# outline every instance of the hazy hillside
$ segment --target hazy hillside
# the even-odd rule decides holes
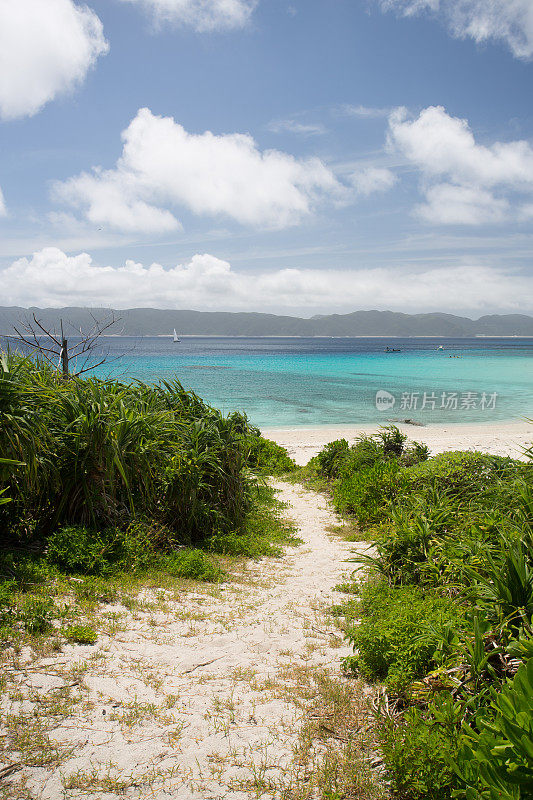
[[[11,307],[0,307],[0,334],[13,334],[15,325],[34,314],[47,327],[56,327],[61,318],[71,336],[74,329],[88,330],[93,324],[93,318],[108,319],[113,313],[117,321],[110,332],[125,335],[170,335],[174,327],[181,335],[282,336],[433,336],[466,337],[478,335],[507,336],[533,336],[533,318],[525,315],[492,315],[482,317],[476,321],[463,317],[442,313],[417,314],[413,315],[388,311],[357,311],[349,314],[317,316],[311,319],[258,313],[204,312],[182,310],[163,310],[142,308],[114,311],[100,308],[92,309],[80,308],[46,309]]]

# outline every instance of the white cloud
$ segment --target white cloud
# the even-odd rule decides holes
[[[29,258],[21,258],[0,273],[4,304],[29,306],[102,305],[121,308],[137,307],[188,308],[203,310],[266,310],[305,314],[350,311],[360,308],[387,308],[407,311],[450,310],[524,310],[525,298],[533,298],[533,277],[520,276],[485,266],[462,266],[423,271],[393,268],[360,270],[288,269],[253,274],[232,270],[229,263],[207,254],[193,256],[189,262],[165,270],[159,263],[147,266],[128,260],[123,267],[95,266],[87,253],[69,257],[58,248],[46,248]],[[531,299],[527,310],[533,310]]]
[[[0,5],[0,116],[8,120],[36,114],[44,105],[60,94],[71,91],[84,80],[87,73],[99,57],[109,50],[103,34],[102,23],[96,14],[86,6],[80,6],[69,0],[1,0]]]
[[[496,142],[488,146],[477,143],[467,121],[448,115],[443,107],[425,108],[416,119],[410,119],[405,109],[396,109],[389,117],[388,147],[398,152],[419,169],[423,179],[422,188],[428,204],[417,209],[426,220],[443,223],[481,224],[521,218],[519,197],[525,195],[531,197],[533,190],[533,149],[527,141]]]
[[[274,150],[260,151],[252,136],[245,134],[216,135],[208,131],[202,134],[190,134],[171,118],[154,116],[149,109],[141,109],[122,135],[125,147],[115,169],[105,170],[99,168],[54,185],[54,198],[83,209],[89,221],[123,230],[160,231],[178,227],[178,221],[168,208],[185,207],[195,214],[232,219],[244,225],[280,228],[294,224],[311,212],[316,202],[323,197],[340,198],[347,192],[319,159],[299,160],[288,154]]]
[[[427,221],[439,224],[470,224],[475,225],[502,222],[507,218],[509,210],[509,203],[504,199],[496,198],[488,191],[478,187],[471,187],[444,183],[426,188],[426,197],[427,203],[418,207],[417,211],[420,216]]]
[[[386,191],[391,188],[396,183],[397,179],[394,173],[390,170],[386,168],[368,167],[356,171],[351,177],[351,181],[358,194],[365,196],[375,192],[381,192]]]
[[[529,0],[380,0],[381,7],[386,10],[393,9],[406,16],[410,16],[427,11],[432,12],[447,25],[453,35],[459,38],[470,37],[479,43],[491,40],[504,41],[516,58],[529,59],[533,56],[533,3]]]
[[[354,106],[354,105],[347,104],[342,107],[343,113],[349,116],[353,116],[365,119],[374,119],[386,117],[390,114],[390,108],[372,107],[361,105]]]
[[[305,136],[322,135],[328,131],[322,123],[302,123],[292,119],[286,119],[273,121],[268,125],[268,129],[275,133],[289,132]]]
[[[7,208],[6,206],[4,196],[1,187],[0,188],[0,218],[3,217],[7,216]]]
[[[256,0],[122,0],[123,2],[136,3],[141,6],[151,14],[156,24],[161,25],[167,24],[188,26],[200,32],[204,32],[237,29],[245,27],[249,21],[257,3]]]

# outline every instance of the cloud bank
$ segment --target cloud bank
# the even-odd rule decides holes
[[[485,224],[523,219],[533,195],[533,149],[527,141],[496,142],[489,146],[477,143],[467,121],[450,115],[440,106],[426,108],[413,120],[404,108],[396,109],[389,118],[388,147],[400,154],[420,171],[422,179],[422,191],[427,201],[416,210],[424,220],[439,224]]]
[[[256,4],[256,0],[122,0],[122,2],[135,3],[145,9],[159,26],[167,24],[191,27],[199,32],[219,31],[243,28],[248,24]]]
[[[381,7],[385,10],[394,10],[403,15],[410,16],[426,12],[430,12],[443,22],[454,36],[460,38],[471,38],[479,43],[492,40],[501,41],[507,45],[515,57],[522,59],[529,59],[533,57],[533,5],[531,0],[379,0]]]
[[[84,80],[88,71],[95,63],[97,58],[108,51],[108,45],[104,37],[102,23],[96,14],[86,6],[77,5],[71,0],[3,0],[0,4],[0,115],[3,119],[8,120],[34,115],[58,95],[71,91]]]
[[[243,225],[275,229],[293,225],[309,214],[321,198],[340,199],[346,192],[331,171],[317,158],[301,160],[278,150],[261,151],[252,137],[246,134],[217,135],[210,132],[190,134],[172,118],[156,116],[145,108],[140,110],[122,135],[124,145],[122,154],[114,169],[106,170],[99,168],[56,184],[53,190],[54,198],[82,211],[90,222],[125,231],[162,232],[178,228],[180,224],[173,211],[181,207],[197,215],[230,219]]]
[[[189,262],[167,269],[156,263],[147,266],[130,260],[119,268],[93,265],[91,257],[86,252],[70,257],[57,248],[45,248],[29,258],[21,258],[0,273],[4,304],[30,306],[100,305],[119,308],[138,307],[185,308],[204,310],[278,311],[284,313],[348,312],[361,308],[383,308],[407,311],[450,310],[482,313],[487,310],[533,311],[533,301],[524,309],[524,298],[533,298],[533,277],[521,276],[485,266],[458,266],[418,272],[408,269],[389,268],[361,270],[286,269],[252,274],[233,270],[228,262],[207,254],[195,254]]]

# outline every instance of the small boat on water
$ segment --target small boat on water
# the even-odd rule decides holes
[[[173,334],[173,342],[176,343],[180,343],[181,341],[177,334],[176,330],[174,327]]]
[[[391,348],[387,346],[385,350],[383,351],[386,353],[391,353],[402,352],[402,350],[401,349]]]

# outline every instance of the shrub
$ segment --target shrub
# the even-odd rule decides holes
[[[157,558],[156,545],[167,547],[173,545],[173,538],[164,527],[134,519],[125,529],[111,528],[102,531],[89,529],[83,526],[70,526],[57,530],[48,537],[47,560],[68,572],[87,575],[105,575],[122,568],[126,568],[131,571],[147,567]]]
[[[26,591],[32,587],[45,583],[53,579],[55,572],[54,568],[44,559],[39,555],[34,555],[22,552],[16,554],[9,552],[0,553],[0,580],[3,579],[12,581],[19,591]]]
[[[398,489],[398,478],[399,467],[397,461],[391,460],[387,462],[378,461],[371,467],[364,468],[358,471],[341,475],[333,485],[333,496],[336,507],[340,510],[354,516],[360,524],[373,524],[386,519],[390,511],[390,503],[396,496]],[[342,469],[347,470],[347,465]]]
[[[447,800],[452,797],[452,790],[457,783],[451,766],[457,753],[458,743],[458,725],[457,714],[452,701],[444,696],[439,696],[425,709],[409,708],[398,723],[386,718],[378,725],[378,739],[386,761],[388,774],[396,795],[404,800]]]
[[[56,529],[85,526],[99,531],[117,526],[124,530],[134,518],[149,517],[169,526],[181,542],[199,541],[218,530],[229,531],[242,526],[249,504],[250,479],[248,458],[250,450],[264,451],[265,459],[279,464],[284,452],[276,446],[262,443],[256,430],[250,428],[244,415],[234,413],[226,417],[183,388],[178,381],[152,386],[138,382],[127,384],[112,380],[74,378],[61,380],[53,368],[35,359],[8,354],[0,371],[0,451],[6,462],[0,476],[0,493],[12,501],[0,504],[0,528],[16,540],[27,536],[44,537]]]
[[[260,435],[260,431],[256,428],[251,428],[248,443],[248,465],[254,471],[264,475],[280,475],[291,472],[297,469],[296,463],[289,456],[285,448],[273,441],[265,438]]]
[[[177,577],[215,583],[222,581],[225,573],[220,567],[218,567],[202,550],[192,549],[173,554],[167,558],[164,568],[170,574]]]
[[[341,467],[346,461],[350,452],[350,447],[347,440],[343,438],[332,442],[325,445],[315,458],[315,464],[319,473],[329,479],[336,477],[339,473]]]
[[[492,709],[476,719],[476,727],[466,726],[456,761],[456,769],[468,800],[525,800],[533,796],[533,657],[520,667],[514,679],[501,690],[492,692]]]
[[[69,572],[90,575],[103,574],[110,571],[111,565],[117,561],[122,554],[122,550],[120,538],[110,532],[93,531],[83,526],[67,526],[56,531],[48,538],[47,557],[50,562]]]
[[[407,443],[407,437],[395,425],[381,427],[377,433],[370,436],[362,435],[356,439],[354,444],[350,446],[345,438],[327,444],[310,463],[320,475],[329,479],[340,478],[347,479],[362,470],[373,467],[380,462],[384,463],[395,461],[400,465],[415,464],[428,458],[429,452],[427,446],[416,442]]]
[[[405,484],[404,488],[407,493],[426,491],[432,487],[436,487],[447,492],[449,496],[464,499],[473,497],[478,498],[483,491],[491,488],[502,479],[516,474],[521,467],[513,459],[476,452],[460,451],[452,451],[437,455],[428,460],[407,469],[404,475]]]
[[[362,618],[359,625],[347,627],[346,636],[357,651],[355,666],[364,677],[373,680],[384,680],[392,693],[402,693],[413,680],[426,674],[433,662],[433,656],[442,636],[440,632],[451,625],[458,627],[462,624],[462,610],[452,601],[429,591],[424,591],[414,586],[389,586],[383,581],[365,584],[361,590],[361,602]]]

